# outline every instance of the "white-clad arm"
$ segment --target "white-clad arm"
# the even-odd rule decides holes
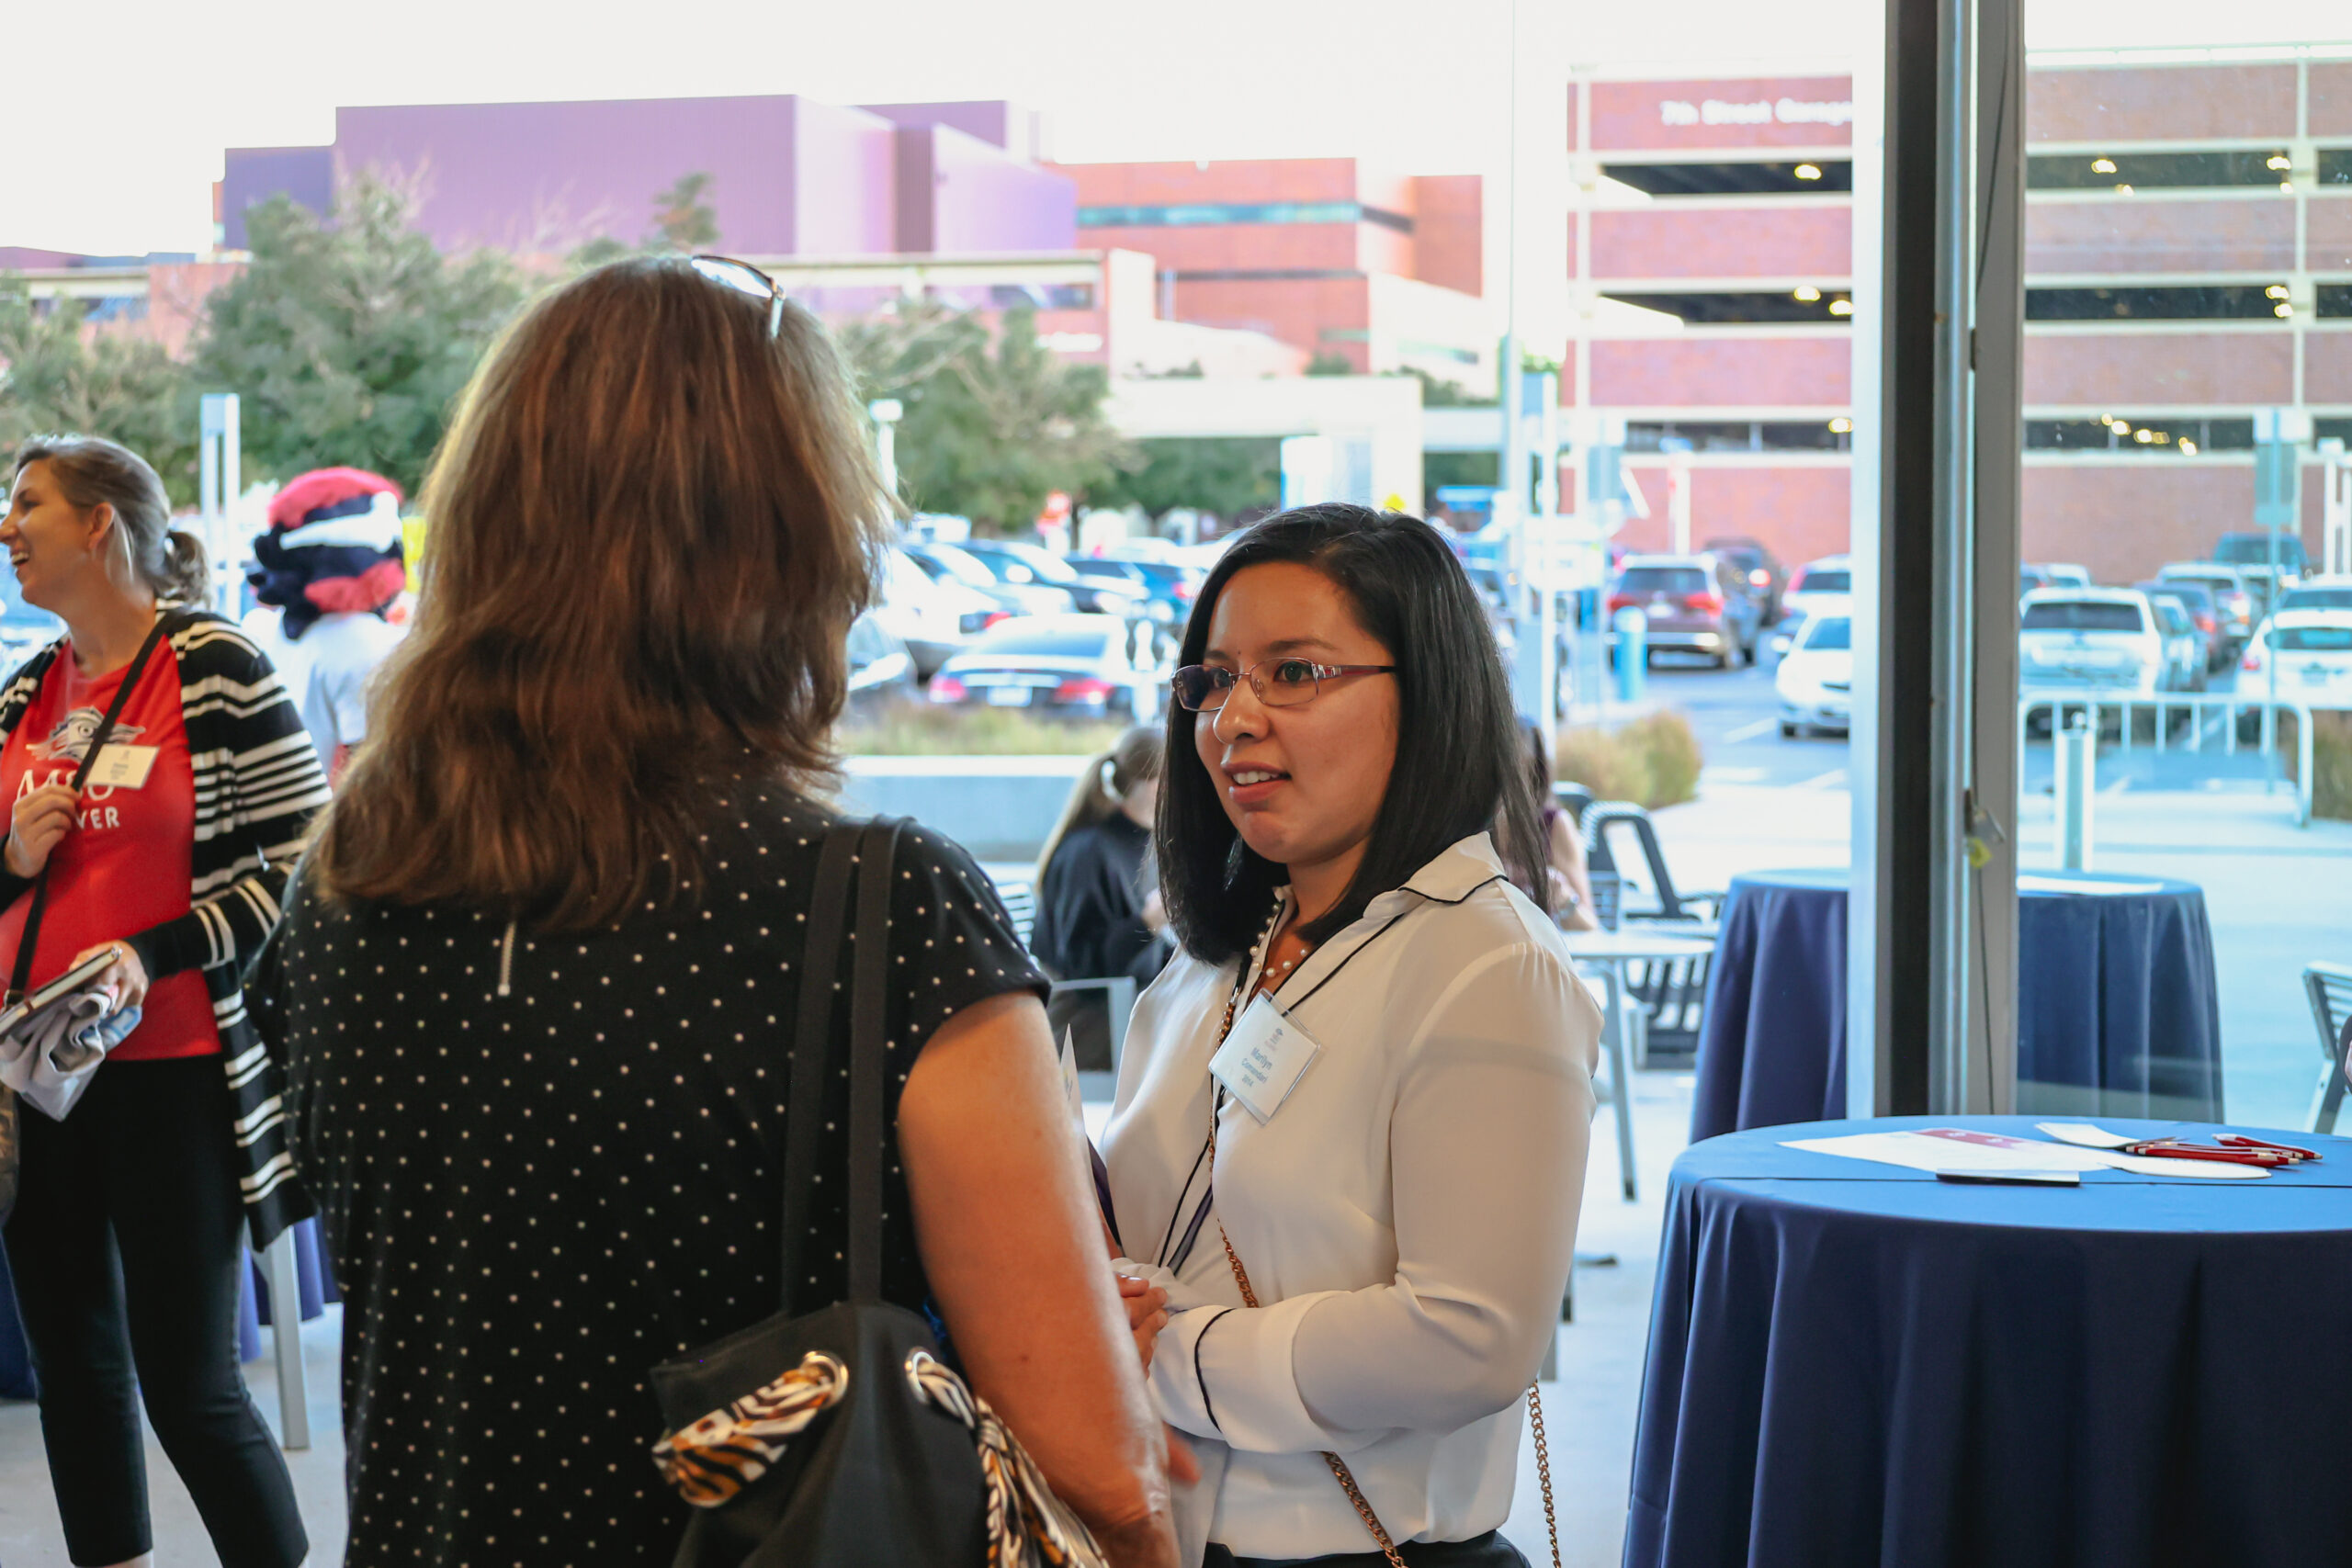
[[[1307,1293],[1252,1310],[1208,1307],[1175,1314],[1156,1348],[1150,1382],[1162,1411],[1176,1426],[1250,1451],[1351,1451],[1396,1429],[1452,1432],[1508,1406],[1532,1379],[1555,1332],[1572,1258],[1594,1102],[1591,1077],[1601,1020],[1588,993],[1554,953],[1532,943],[1489,953],[1457,975],[1432,1009],[1406,1058],[1389,1131],[1398,1263],[1395,1280],[1354,1291]]]

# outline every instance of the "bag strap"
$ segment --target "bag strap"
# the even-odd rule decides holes
[[[838,820],[827,829],[819,860],[807,923],[798,1011],[791,1049],[784,1185],[782,1308],[789,1314],[802,1270],[817,1179],[816,1167],[823,1132],[822,1106],[842,933],[848,924],[850,879],[865,822]]]
[[[124,705],[138,684],[153,650],[165,633],[168,615],[160,612],[124,671],[113,698],[95,731],[73,777],[72,787],[78,795],[111,733]],[[37,877],[6,996],[6,1006],[22,1000],[28,988],[48,897],[49,865],[46,862]]]
[[[1409,1568],[1360,1488],[1345,1461],[1336,1452],[1325,1451],[1320,1454],[1391,1568]],[[1561,1568],[1555,1501],[1548,1458],[1548,1444],[1537,1385],[1532,1382],[1527,1391],[1554,1568]],[[1219,1230],[1230,1268],[1246,1307],[1254,1309],[1259,1306],[1246,1269],[1219,1221]]]
[[[888,1147],[886,1100],[890,901],[898,840],[905,820],[877,818],[868,828],[860,845],[857,924],[852,1004],[851,1105],[849,1129],[848,1260],[849,1300],[877,1303],[881,1294],[882,1201]]]

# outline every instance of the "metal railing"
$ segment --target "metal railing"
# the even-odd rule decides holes
[[[2135,748],[2136,716],[2144,711],[2153,715],[2151,749],[2157,752],[2217,753],[2231,757],[2244,750],[2275,761],[2278,750],[2278,716],[2282,712],[2295,716],[2297,826],[2308,826],[2312,811],[2313,769],[2312,710],[2308,703],[2296,698],[2226,694],[2165,693],[2145,694],[2085,692],[2046,692],[2022,696],[2018,711],[2018,754],[2025,754],[2030,716],[2037,710],[2048,710],[2053,741],[2071,714],[2083,713],[2094,736],[2101,732],[2107,714],[2118,716],[2119,749],[2127,753]],[[2259,716],[2255,739],[2242,743],[2238,733],[2240,715]],[[2182,714],[2188,717],[2186,737],[2177,742],[2171,735],[2173,716]],[[2219,746],[2209,746],[2209,729],[2219,730]],[[2275,764],[2267,784],[2278,783]],[[2220,714],[2219,725],[2209,725],[2209,715]]]

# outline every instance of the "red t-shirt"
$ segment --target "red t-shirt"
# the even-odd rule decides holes
[[[85,789],[74,824],[51,852],[49,893],[28,989],[57,976],[85,949],[138,933],[190,912],[194,778],[181,708],[181,682],[175,657],[168,641],[159,643],[118,718],[107,745],[156,749],[141,787],[91,785]],[[0,784],[11,804],[51,782],[69,784],[121,681],[121,670],[92,681],[76,671],[69,643],[61,649],[39,692],[0,753]],[[203,972],[193,969],[153,981],[138,1028],[110,1054],[119,1060],[145,1060],[217,1055],[221,1046]],[[0,915],[0,978],[12,973],[32,898],[29,888]]]

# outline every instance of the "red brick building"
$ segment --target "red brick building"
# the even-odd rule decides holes
[[[1493,349],[1501,325],[1485,301],[1482,183],[1479,175],[1394,175],[1374,171],[1352,158],[1061,165],[1078,187],[1077,233],[1080,246],[1143,252],[1155,257],[1162,317],[1185,323],[1258,332],[1364,374],[1417,368],[1472,389],[1492,386]]]
[[[2105,581],[2129,581],[2172,558],[2207,554],[2220,532],[2251,526],[2253,414],[2277,405],[2309,409],[2322,435],[2352,436],[2352,61],[2285,49],[2263,61],[2035,57],[2028,80],[2025,548],[2029,558],[2081,561]],[[1571,266],[1592,310],[1562,397],[1626,419],[1635,451],[1676,435],[1691,442],[1693,535],[1753,534],[1793,559],[1844,547],[1849,513],[1853,162],[1849,78],[1826,74],[1780,78],[1578,81],[1570,141],[1588,190],[1573,206]],[[2317,482],[2306,470],[2306,547],[2317,552]],[[1664,543],[1663,515],[1628,525],[1635,545]]]

